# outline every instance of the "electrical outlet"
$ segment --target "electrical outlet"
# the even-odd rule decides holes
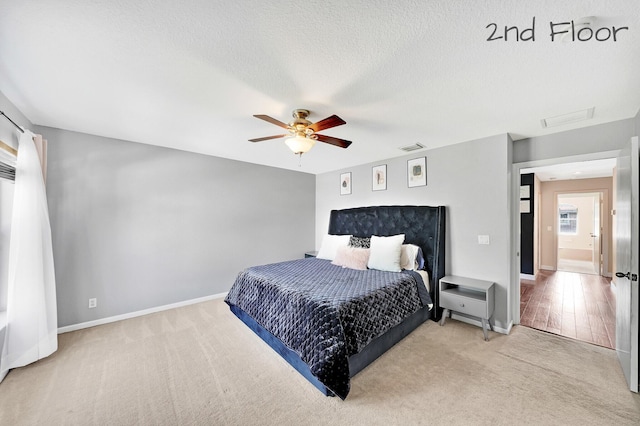
[[[490,243],[489,235],[478,235],[478,244],[483,245],[489,245]]]
[[[95,308],[97,305],[97,298],[90,298],[88,307],[91,308]]]

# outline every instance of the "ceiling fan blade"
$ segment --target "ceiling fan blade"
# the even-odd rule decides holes
[[[331,116],[312,124],[307,127],[311,129],[315,132],[317,132],[330,128],[346,124],[346,122],[336,115]]]
[[[281,135],[277,135],[259,138],[251,139],[248,141],[253,142],[258,142],[266,140],[281,138],[287,136],[287,134],[283,134]]]
[[[252,115],[255,117],[268,122],[276,125],[283,128],[287,129],[289,128],[288,124],[286,124],[278,120],[266,115]]]
[[[315,134],[315,135],[319,141],[331,144],[342,148],[346,148],[350,146],[352,142],[347,140],[332,137],[319,134]]]

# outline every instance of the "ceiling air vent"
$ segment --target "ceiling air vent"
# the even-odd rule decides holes
[[[424,146],[419,143],[416,143],[408,146],[400,147],[399,149],[404,151],[406,152],[410,152],[424,148]]]
[[[572,123],[590,119],[593,118],[594,112],[594,107],[587,109],[570,113],[548,118],[542,119],[541,122],[542,127],[545,128],[556,126],[559,126]]]

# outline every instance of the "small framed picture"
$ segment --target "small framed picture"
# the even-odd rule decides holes
[[[375,191],[387,190],[387,164],[372,167],[372,190]]]
[[[427,186],[427,178],[426,157],[419,158],[408,160],[407,165],[408,187]]]
[[[342,173],[340,176],[340,194],[343,195],[350,195],[352,191],[351,172],[346,172],[348,173]]]

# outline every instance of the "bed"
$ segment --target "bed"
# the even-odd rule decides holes
[[[233,313],[324,394],[345,399],[349,392],[351,378],[429,318],[437,322],[442,314],[438,301],[438,280],[444,276],[445,258],[445,206],[372,206],[331,211],[328,234],[331,238],[372,239],[371,253],[379,251],[380,241],[389,241],[399,234],[404,234],[403,243],[420,247],[426,273],[409,270],[394,273],[388,270],[344,268],[327,259],[309,258],[252,267],[240,273],[225,300]]]

